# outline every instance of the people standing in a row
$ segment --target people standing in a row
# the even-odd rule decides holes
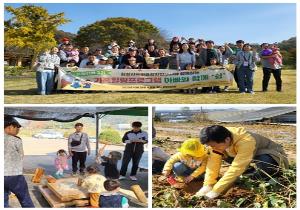
[[[94,52],[87,47],[82,47],[80,51],[75,47],[66,38],[59,46],[59,51],[57,54],[57,48],[53,48],[50,53],[44,53],[39,57],[37,77],[38,89],[39,94],[50,94],[54,87],[53,81],[55,76],[53,64],[56,63],[54,66],[69,67],[77,66],[81,68],[120,69],[168,69],[187,70],[198,69],[213,65],[225,66],[232,63],[235,64],[234,78],[241,93],[248,92],[254,94],[253,87],[253,80],[255,65],[259,59],[254,51],[250,49],[249,54],[256,60],[245,61],[244,65],[248,62],[251,72],[242,70],[241,62],[246,59],[239,52],[244,52],[243,47],[245,43],[243,40],[236,40],[236,46],[231,48],[227,43],[216,48],[214,41],[210,40],[197,39],[189,38],[189,39],[174,37],[170,43],[170,47],[169,51],[163,48],[159,48],[154,39],[149,39],[144,48],[137,48],[134,41],[130,40],[127,47],[122,48],[113,40],[106,50],[102,50],[102,48],[97,48]],[[281,92],[282,88],[281,72],[282,64],[282,56],[276,44],[270,45],[265,43],[261,46],[263,50],[259,54],[263,68],[262,90],[267,91],[271,73],[276,81],[276,90]],[[201,92],[206,93],[222,92],[219,87],[203,87]],[[50,67],[43,67],[44,61],[48,62]],[[224,87],[224,91],[228,91],[228,87]],[[51,59],[45,59],[45,57],[51,57]],[[239,86],[243,83],[242,87]]]

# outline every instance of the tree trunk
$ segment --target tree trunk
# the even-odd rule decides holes
[[[32,71],[36,63],[38,55],[38,51],[37,53],[34,49],[33,54],[33,56],[31,60],[30,68]]]

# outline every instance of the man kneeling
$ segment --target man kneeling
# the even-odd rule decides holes
[[[200,139],[201,143],[210,146],[213,150],[208,160],[205,177],[204,185],[196,195],[197,196],[205,196],[210,199],[216,198],[230,188],[237,178],[244,173],[246,174],[250,174],[252,178],[257,179],[261,178],[263,179],[278,175],[280,174],[280,168],[288,168],[289,164],[285,153],[282,146],[265,137],[258,134],[247,131],[242,127],[225,127],[217,125],[213,125],[202,129],[200,133]],[[230,166],[221,179],[217,181],[221,166],[222,159],[232,164]],[[252,161],[256,164],[255,168],[248,166]]]

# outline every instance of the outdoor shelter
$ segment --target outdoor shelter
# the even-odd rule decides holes
[[[96,122],[96,155],[98,155],[99,143],[99,135],[101,131],[101,125],[100,121],[104,116],[109,115],[116,115],[139,116],[148,116],[148,107],[5,107],[4,111],[5,115],[7,115],[19,118],[28,120],[43,121],[49,121],[51,120],[61,122],[70,122],[75,121],[83,117],[87,117],[94,118]]]

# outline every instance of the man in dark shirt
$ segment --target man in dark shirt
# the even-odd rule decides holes
[[[146,66],[146,62],[145,60],[142,56],[138,55],[137,54],[137,48],[133,47],[128,49],[128,54],[124,55],[121,62],[120,68],[124,68],[124,66],[126,66],[130,65],[129,62],[129,58],[134,57],[136,58],[136,63],[139,65],[141,65],[141,68],[146,68],[147,64]]]
[[[159,49],[158,54],[159,52],[159,58],[155,59],[154,64],[159,64],[159,69],[167,69],[169,65],[169,59],[170,58],[166,57],[166,53],[165,49]]]

